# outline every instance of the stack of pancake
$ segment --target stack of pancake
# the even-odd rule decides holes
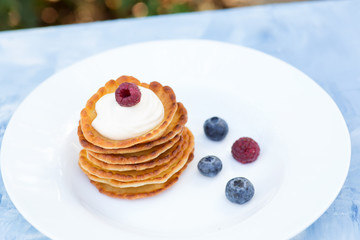
[[[82,111],[78,131],[79,141],[83,148],[80,153],[79,162],[79,166],[88,177],[90,181],[100,192],[112,197],[128,199],[134,199],[152,196],[165,190],[175,183],[188,164],[193,158],[194,142],[194,138],[191,132],[185,125],[187,121],[187,112],[182,103],[176,101],[176,97],[172,89],[157,82],[153,82],[149,84],[141,83],[135,78],[127,76],[123,76],[115,80],[111,80],[87,101],[86,107]],[[91,124],[96,116],[95,105],[98,100],[106,94],[115,92],[119,85],[124,82],[129,82],[150,89],[158,96],[164,107],[164,118],[155,128],[140,136],[123,140],[113,140],[103,136],[93,128]]]

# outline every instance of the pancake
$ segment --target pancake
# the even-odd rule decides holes
[[[153,184],[157,184],[166,182],[173,175],[177,172],[185,165],[188,158],[194,149],[192,144],[190,148],[186,149],[186,151],[177,158],[175,163],[171,163],[165,170],[162,169],[160,173],[156,172],[153,175],[152,172],[147,172],[142,175],[141,174],[132,176],[133,180],[128,181],[128,179],[119,181],[118,179],[116,180],[102,177],[91,174],[84,169],[83,170],[90,180],[107,184],[111,186],[121,188],[132,187],[136,187],[144,185]],[[111,176],[119,179],[120,175]]]
[[[123,171],[136,170],[138,171],[146,169],[151,168],[164,164],[168,162],[181,151],[181,150],[180,146],[177,146],[176,149],[169,154],[164,153],[162,154],[158,157],[150,161],[144,162],[145,163],[131,164],[113,164],[104,162],[96,158],[89,154],[87,154],[87,160],[93,165],[98,168],[111,171]]]
[[[80,118],[80,123],[83,134],[86,140],[91,143],[102,148],[107,149],[125,148],[133,146],[137,144],[151,141],[161,137],[170,124],[177,110],[177,103],[175,94],[171,88],[167,86],[163,86],[157,82],[151,82],[150,84],[142,83],[134,77],[126,76],[122,76],[115,80],[111,80],[106,83],[104,87],[102,87],[88,100],[85,108],[81,111]],[[93,128],[91,123],[97,115],[95,109],[96,102],[106,94],[115,92],[119,85],[124,82],[129,82],[152,90],[158,97],[164,106],[164,117],[159,125],[150,131],[140,136],[123,140],[113,140],[103,136]]]
[[[103,182],[117,187],[124,186],[129,186],[149,184],[147,179],[151,179],[151,183],[158,183],[166,181],[169,177],[179,170],[185,163],[188,157],[193,150],[194,143],[192,135],[188,129],[185,133],[184,140],[182,144],[180,144],[182,150],[176,155],[168,162],[164,164],[151,168],[140,171],[132,170],[134,171],[111,171],[96,167],[89,162],[88,158],[86,158],[86,153],[80,153],[79,164],[80,166],[90,179]],[[116,180],[113,183],[112,180]]]
[[[100,192],[110,197],[117,198],[127,199],[131,200],[143,198],[152,196],[156,195],[172,186],[178,179],[181,174],[186,168],[189,162],[191,162],[194,156],[191,153],[185,165],[176,173],[164,183],[144,185],[139,187],[119,188],[113,187],[107,184],[101,183],[91,180],[90,181]]]
[[[80,123],[78,129],[78,135],[80,143],[84,148],[92,152],[98,153],[113,154],[122,154],[129,153],[138,152],[150,149],[158,145],[163,144],[182,132],[185,125],[187,121],[187,112],[185,108],[182,103],[178,102],[177,105],[178,105],[177,110],[170,124],[166,129],[162,136],[152,141],[138,144],[127,148],[107,149],[102,148],[91,143],[86,140],[82,132]]]
[[[131,164],[145,162],[154,159],[171,148],[179,141],[181,137],[178,135],[167,142],[163,144],[159,145],[156,146],[150,149],[139,152],[123,154],[108,154],[96,153],[89,151],[88,150],[88,154],[104,162],[118,164]]]
[[[157,156],[152,157],[154,158],[148,157],[145,155],[144,157],[140,157],[144,155],[138,155],[140,156],[136,157],[136,153],[132,153],[132,157],[115,159],[110,157],[109,158],[105,158],[101,160],[94,156],[94,153],[87,151],[88,155],[90,155],[103,162],[110,164],[122,165],[131,164],[138,164],[151,161],[155,159],[160,157],[164,157],[168,155],[170,156],[174,156],[180,150],[177,148],[181,148],[182,143],[183,145],[184,140],[182,136],[180,136],[180,138],[172,147],[165,151],[161,153],[159,154],[161,155],[156,154]],[[146,151],[146,152],[151,153],[151,151],[147,150]]]

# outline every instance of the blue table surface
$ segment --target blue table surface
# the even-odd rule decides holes
[[[345,119],[351,136],[352,146],[352,156],[350,170],[346,181],[336,200],[322,216],[305,230],[294,237],[295,240],[308,239],[360,239],[360,218],[359,214],[360,202],[360,56],[360,2],[352,1],[320,1],[266,5],[262,6],[151,17],[138,19],[115,20],[83,24],[0,32],[0,145],[10,118],[18,106],[31,91],[43,81],[56,72],[80,60],[105,50],[138,42],[165,39],[208,39],[238,44],[259,50],[288,62],[308,75],[322,87],[335,100]],[[24,219],[11,202],[0,176],[0,239],[48,239]]]

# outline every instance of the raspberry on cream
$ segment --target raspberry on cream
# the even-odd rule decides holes
[[[140,102],[141,97],[141,93],[138,86],[136,84],[132,83],[124,82],[116,89],[115,94],[115,98],[119,105],[123,107],[131,107],[135,105]]]
[[[113,140],[123,140],[139,136],[151,130],[161,123],[164,117],[164,107],[162,103],[155,93],[149,89],[138,86],[141,93],[141,99],[136,105],[129,107],[120,106],[116,100],[115,93],[106,94],[97,101],[95,108],[97,115],[91,125],[103,136]]]

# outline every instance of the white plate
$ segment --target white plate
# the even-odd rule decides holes
[[[73,65],[49,78],[28,96],[15,113],[8,126],[2,143],[1,166],[5,186],[14,204],[26,219],[47,236],[56,239],[213,239],[284,239],[294,236],[312,223],[328,208],[339,192],[347,175],[350,159],[350,138],[342,115],[330,97],[308,77],[288,64],[262,53],[242,47],[218,42],[194,40],[177,40],[142,43],[111,50]],[[188,127],[193,131],[196,141],[195,159],[173,187],[157,196],[146,199],[132,201],[110,198],[99,193],[89,182],[77,165],[79,146],[76,131],[80,112],[89,97],[110,78],[115,78],[123,74],[135,76],[144,82],[158,81],[173,88],[178,98],[188,109]],[[251,180],[255,187],[255,197],[245,205],[234,205],[226,199],[224,192],[227,181],[236,176],[244,176]],[[261,148],[261,154],[258,160],[252,164],[242,165],[231,158],[230,149],[233,142],[241,136],[248,136],[257,140]],[[220,116],[228,122],[230,132],[223,142],[212,142],[203,135],[203,122],[211,116]],[[223,161],[223,171],[215,178],[204,177],[197,171],[197,163],[204,155],[218,155]]]

